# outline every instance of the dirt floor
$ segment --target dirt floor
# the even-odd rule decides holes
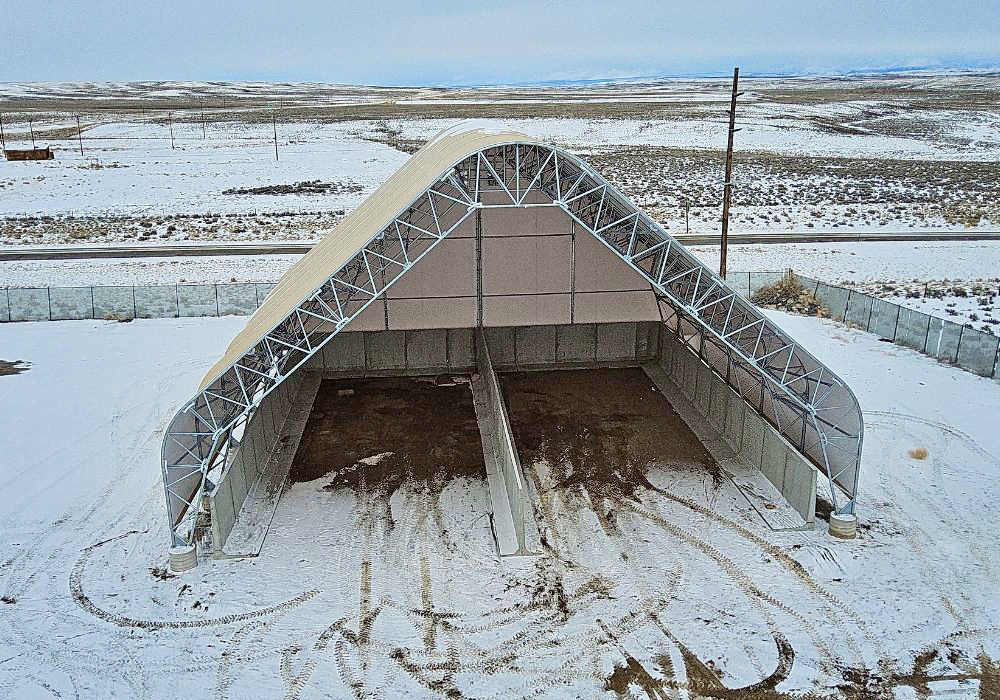
[[[516,442],[524,465],[544,462],[552,466],[553,487],[561,491],[581,489],[595,506],[603,500],[623,497],[637,501],[640,490],[653,488],[645,474],[655,465],[685,470],[706,471],[717,484],[722,477],[718,466],[673,408],[639,368],[517,373],[502,374],[502,382],[509,407]]]

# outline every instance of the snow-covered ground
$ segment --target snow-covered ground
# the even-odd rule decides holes
[[[461,122],[492,129],[509,127],[584,155],[630,197],[671,230],[711,231],[718,226],[728,87],[715,78],[567,88],[390,89],[341,86],[231,83],[1,84],[0,96],[6,103],[8,147],[28,145],[28,113],[39,142],[55,147],[56,161],[0,163],[0,245],[133,240],[312,238],[329,230],[406,159],[407,153],[441,129]],[[739,107],[733,222],[735,230],[883,230],[996,228],[1000,223],[997,186],[1000,163],[1000,113],[981,98],[997,88],[997,76],[925,75],[883,79],[749,79]],[[224,194],[228,189],[291,185],[314,180],[342,189],[321,194]],[[84,155],[75,137],[77,115],[82,115]],[[287,213],[315,215],[307,220],[279,216]],[[273,158],[276,129],[280,160]]]
[[[0,514],[0,696],[257,697],[383,696],[612,697],[618,692],[640,695],[665,679],[683,687],[711,689],[716,675],[730,688],[763,682],[763,692],[813,690],[820,696],[841,697],[846,686],[866,697],[925,697],[923,688],[956,697],[995,697],[1000,653],[1000,550],[992,528],[1000,470],[1000,437],[991,420],[1000,410],[1000,385],[828,321],[768,313],[855,389],[867,417],[858,540],[832,540],[822,527],[807,533],[769,531],[733,488],[712,489],[711,479],[653,468],[647,478],[662,491],[640,490],[638,498],[617,503],[612,537],[587,504],[562,518],[558,541],[539,559],[497,562],[490,547],[483,480],[454,479],[429,512],[423,494],[402,488],[391,502],[395,528],[375,530],[351,492],[325,490],[323,480],[293,485],[283,496],[260,558],[246,561],[207,561],[182,577],[164,578],[166,539],[158,460],[159,443],[167,421],[244,322],[240,318],[8,324],[0,327],[0,359],[31,362],[24,373],[0,377]]]
[[[408,155],[385,145],[354,137],[358,125],[345,124],[282,123],[276,161],[271,124],[226,123],[210,125],[203,140],[201,124],[185,123],[117,122],[97,125],[85,132],[86,148],[82,157],[69,139],[54,161],[0,162],[0,215],[161,215],[178,213],[313,212],[353,208],[405,161]],[[248,195],[224,194],[224,190],[316,180],[323,182],[360,185],[362,191],[343,194],[299,195]],[[170,128],[174,131],[175,148],[171,148]]]

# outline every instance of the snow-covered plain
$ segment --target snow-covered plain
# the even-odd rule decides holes
[[[321,697],[325,696],[608,697],[661,686],[712,690],[714,674],[729,688],[763,685],[732,697],[778,697],[778,692],[813,691],[820,697],[915,697],[922,687],[953,697],[995,697],[1000,646],[1000,549],[994,536],[995,495],[1000,484],[1000,437],[990,418],[1000,412],[1000,385],[828,321],[768,313],[854,387],[867,417],[858,540],[832,540],[822,526],[812,532],[771,532],[733,488],[713,489],[710,478],[653,468],[647,478],[661,490],[616,504],[618,537],[609,536],[588,507],[569,512],[556,502],[560,533],[547,554],[535,560],[497,562],[490,545],[483,480],[455,479],[443,490],[431,515],[425,493],[399,489],[391,504],[395,528],[371,530],[364,505],[348,492],[323,490],[323,480],[296,484],[284,493],[260,558],[244,561],[207,561],[183,576],[164,579],[166,536],[157,456],[165,424],[244,321],[240,318],[8,324],[0,327],[0,358],[32,363],[24,373],[0,377],[0,505],[4,534],[0,548],[0,696],[161,697]],[[909,456],[923,447],[926,460]]]
[[[462,122],[487,128],[512,128],[579,153],[593,162],[630,197],[671,230],[713,231],[718,227],[728,87],[723,80],[669,80],[567,88],[390,89],[341,86],[246,83],[1,84],[0,97],[6,101],[9,146],[27,145],[29,112],[40,142],[54,145],[56,161],[0,163],[0,245],[138,240],[313,238],[327,232],[405,160],[410,151],[439,130]],[[995,229],[998,225],[997,186],[1000,157],[1000,113],[981,96],[996,92],[996,75],[925,75],[871,79],[748,79],[740,104],[733,215],[734,230],[838,230]],[[360,190],[320,194],[224,194],[225,189],[295,184],[309,179]],[[84,155],[76,139],[76,115],[82,115]],[[314,213],[312,220],[280,218],[288,213]],[[275,117],[280,160],[274,160]]]

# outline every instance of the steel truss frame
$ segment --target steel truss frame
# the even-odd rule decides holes
[[[564,151],[533,143],[511,143],[487,148],[455,163],[240,358],[214,379],[177,413],[164,435],[161,464],[172,543],[191,544],[203,493],[213,487],[211,477],[223,468],[239,446],[244,426],[264,398],[479,208],[557,206],[649,282],[672,332],[829,479],[836,512],[854,513],[863,437],[862,410],[848,386],[717,276],[582,160]]]

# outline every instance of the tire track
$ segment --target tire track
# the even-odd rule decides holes
[[[147,620],[132,618],[107,611],[94,604],[84,591],[82,584],[82,575],[88,561],[96,549],[108,543],[136,533],[138,531],[132,531],[91,545],[85,549],[73,567],[69,581],[70,592],[77,604],[87,612],[104,621],[121,627],[138,628],[150,630],[167,629],[180,629],[226,625],[283,612],[299,606],[320,593],[318,589],[307,591],[293,598],[274,605],[243,613],[235,613],[221,617],[181,621]]]

